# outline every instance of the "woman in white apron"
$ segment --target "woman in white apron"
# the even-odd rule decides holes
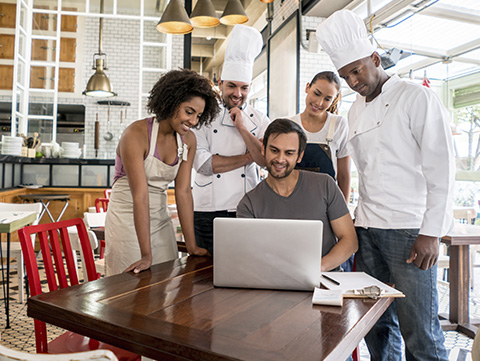
[[[167,210],[167,198],[166,191],[170,182],[175,181],[175,193],[178,213],[188,252],[193,255],[207,255],[207,250],[196,246],[193,225],[193,202],[191,192],[191,171],[196,148],[196,139],[190,128],[198,125],[209,124],[218,112],[218,97],[209,80],[190,70],[173,70],[162,76],[152,89],[147,105],[149,111],[156,116],[132,123],[124,132],[117,148],[114,183],[107,213],[105,230],[106,244],[106,276],[132,270],[137,273],[148,268],[152,265],[176,258],[178,254],[173,226]]]
[[[307,84],[305,91],[307,95],[305,99],[306,107],[303,113],[290,118],[301,126],[307,136],[307,146],[302,161],[297,165],[297,169],[302,169],[329,174],[335,179],[347,202],[349,198],[350,188],[350,160],[346,147],[348,135],[348,123],[346,118],[339,115],[337,109],[340,99],[340,79],[336,74],[330,71],[324,71],[315,75],[311,82]]]

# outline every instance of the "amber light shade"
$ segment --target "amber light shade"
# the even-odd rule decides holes
[[[193,27],[191,22],[187,14],[185,9],[179,0],[170,0],[159,22],[156,27],[157,30],[163,33],[172,34],[187,34],[193,32]]]
[[[275,0],[261,0],[261,2],[266,3],[270,3],[274,1]]]
[[[239,0],[228,0],[227,4],[221,17],[220,22],[225,25],[231,25],[242,24],[248,21],[248,18],[242,5]]]
[[[190,17],[190,19],[194,27],[203,28],[209,28],[217,26],[221,23],[217,16],[213,5],[210,0],[198,0],[198,1]]]

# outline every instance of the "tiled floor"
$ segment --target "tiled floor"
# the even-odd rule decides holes
[[[11,288],[10,317],[11,329],[5,329],[6,320],[5,317],[3,298],[0,304],[0,313],[1,317],[0,322],[1,337],[0,342],[9,347],[15,349],[35,353],[35,338],[33,328],[33,320],[26,315],[27,308],[26,304],[18,304],[17,299],[18,287],[16,283],[16,275],[12,274],[10,279],[12,283]],[[471,361],[471,351],[473,340],[460,333],[452,331],[444,332],[446,338],[445,345],[449,353],[450,361]],[[476,318],[480,318],[480,268],[475,268],[475,286],[470,298],[470,315]],[[449,300],[448,289],[448,284],[439,283],[438,287],[440,304],[440,312],[448,312],[448,304]],[[49,338],[54,338],[65,331],[49,324],[47,333]],[[361,361],[369,361],[370,359],[365,343],[362,340],[360,351]]]

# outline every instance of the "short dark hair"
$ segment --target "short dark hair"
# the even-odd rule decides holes
[[[191,100],[194,97],[201,97],[205,102],[205,108],[201,116],[197,125],[198,127],[202,125],[211,123],[220,110],[219,105],[219,94],[213,87],[213,83],[206,78],[191,70],[186,69],[170,70],[162,76],[155,84],[150,92],[147,104],[147,108],[149,112],[155,114],[158,120],[168,119],[175,116],[181,103]]]
[[[279,135],[280,134],[297,133],[299,138],[299,150],[298,154],[300,154],[306,149],[307,139],[306,135],[300,126],[292,120],[284,118],[278,118],[269,124],[265,132],[263,139],[263,143],[266,149],[269,137],[273,134]]]
[[[336,88],[338,92],[337,96],[326,111],[334,114],[338,114],[338,107],[341,100],[341,92],[340,94],[341,82],[339,76],[335,73],[331,71],[322,71],[324,72],[317,73],[311,81],[310,86],[319,80],[326,80],[331,84],[335,84]]]

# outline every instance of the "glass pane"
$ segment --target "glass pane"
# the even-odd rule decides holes
[[[53,62],[55,61],[55,57],[56,41],[52,40],[40,39],[32,39],[31,60],[36,61],[48,61]]]
[[[26,16],[27,12],[27,8],[22,4],[20,12],[20,27],[24,29],[25,31],[27,24],[27,20]]]
[[[148,99],[147,97],[142,97],[142,101],[141,116],[142,119],[148,116],[149,114],[147,109],[147,105]]]
[[[23,102],[24,92],[22,90],[18,90],[17,92],[16,101],[16,110],[17,112],[21,112],[21,111],[20,107]]]
[[[13,186],[12,183],[13,168],[13,164],[7,163],[6,162],[4,167],[5,175],[4,181],[5,180],[4,186],[5,188],[9,188]]]
[[[150,16],[160,18],[164,11],[169,1],[165,0],[155,1],[148,0],[144,0],[144,12],[145,16]]]
[[[53,114],[53,104],[46,103],[42,102],[43,103],[30,103],[29,106],[29,114],[32,115],[45,115],[52,116]]]
[[[142,93],[150,93],[151,90],[153,86],[163,74],[163,72],[144,72],[142,76],[143,87],[142,88]]]
[[[76,165],[52,165],[52,186],[78,186],[78,181],[79,167]]]
[[[26,56],[26,39],[24,34],[20,32],[19,33],[19,47],[18,52],[19,50],[19,55],[20,55],[25,58]]]
[[[52,92],[47,92],[49,93],[43,92],[38,92],[33,89],[33,90],[30,91],[30,97],[29,99],[30,103],[36,103],[53,104],[54,102],[54,93]],[[43,114],[41,115],[45,115],[47,114]],[[50,115],[52,114],[48,114],[46,115]]]
[[[25,68],[25,64],[20,60],[19,59],[17,70],[17,80],[18,84],[22,85],[22,86],[26,87],[25,80],[25,74],[24,70]]]
[[[128,15],[135,15],[139,16],[140,14],[140,1],[125,1],[119,0],[121,1],[117,1],[117,14]]]
[[[15,187],[21,184],[21,165],[19,164],[14,164],[14,181],[13,186]]]
[[[159,32],[156,28],[156,26],[158,22],[146,21],[144,23],[144,40],[145,42],[166,43],[167,41],[167,34]]]
[[[33,6],[34,10],[35,8],[37,9],[42,8],[40,9],[48,8],[48,4],[49,5],[53,8],[57,6],[58,1],[56,0],[46,0],[48,1],[42,0],[33,0]]]
[[[107,186],[111,187],[113,186],[113,182],[115,170],[115,166],[110,166],[109,169],[110,167],[110,172],[109,185]]]
[[[23,167],[23,184],[36,184],[46,186],[48,186],[50,182],[49,165],[35,164],[31,164],[26,167]]]
[[[167,61],[167,51],[166,47],[157,47],[146,46],[144,49],[144,55],[143,66],[147,68],[156,68],[165,69]]]
[[[32,66],[30,74],[30,88],[35,89],[53,89],[52,83],[52,79],[54,79],[54,67],[50,66],[44,67],[46,66]]]
[[[100,0],[90,0],[90,13],[100,13]],[[108,14],[112,14],[113,12],[113,0],[104,0],[104,12],[102,13]]]
[[[82,179],[81,186],[93,186],[106,187],[108,186],[107,181],[107,172],[108,166],[82,166]]]
[[[85,1],[80,2],[77,0],[62,0],[62,10],[67,11],[73,11],[84,12],[85,10]]]
[[[49,119],[29,119],[28,135],[31,137],[35,132],[39,134],[39,138],[42,143],[49,143],[52,141],[53,133],[53,120]]]

